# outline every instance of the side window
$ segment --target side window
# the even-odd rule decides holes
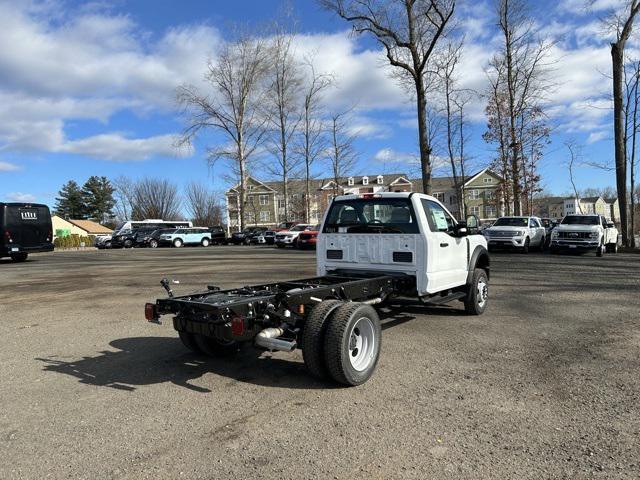
[[[431,231],[436,232],[440,231],[447,232],[452,230],[455,223],[452,217],[446,212],[442,206],[430,200],[422,199],[421,202]]]
[[[535,228],[539,225],[537,225],[535,220],[534,219],[530,219],[529,222],[529,228]]]

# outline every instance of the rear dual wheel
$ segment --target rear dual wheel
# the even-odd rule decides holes
[[[223,357],[235,354],[239,348],[239,344],[234,341],[226,341],[215,338],[197,334],[182,331],[177,333],[183,345],[193,352],[198,354],[203,353],[211,357]]]
[[[303,333],[302,348],[306,366],[312,374],[321,378],[330,377],[337,382],[351,386],[363,384],[371,377],[376,368],[380,353],[381,341],[381,330],[379,318],[374,308],[368,305],[355,302],[344,302],[329,300],[317,305],[308,318]]]

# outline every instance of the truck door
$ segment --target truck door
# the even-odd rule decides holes
[[[462,285],[466,282],[467,272],[468,243],[466,238],[453,236],[453,230],[455,222],[443,206],[433,200],[423,199],[421,200],[431,233],[428,234],[427,249],[427,290],[431,293]]]

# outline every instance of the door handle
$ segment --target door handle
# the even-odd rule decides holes
[[[440,247],[448,247],[449,245],[449,243],[440,243]]]

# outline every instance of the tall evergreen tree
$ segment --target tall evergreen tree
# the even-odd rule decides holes
[[[106,222],[113,214],[113,209],[115,204],[114,195],[114,188],[106,177],[91,176],[84,184],[82,190],[83,201],[85,208],[85,212],[88,217],[99,222]]]
[[[60,190],[56,199],[55,209],[56,213],[64,218],[71,219],[85,219],[85,206],[82,192],[78,184],[74,180],[69,180]]]

